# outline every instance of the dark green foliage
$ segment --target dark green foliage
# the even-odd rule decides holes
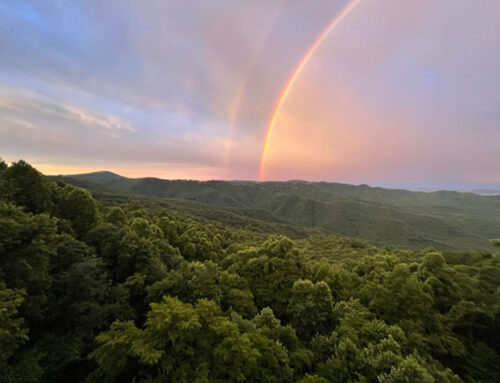
[[[10,167],[0,161],[0,262],[0,383],[25,382],[277,382],[323,383],[328,382],[398,383],[415,382],[423,383],[500,382],[500,252],[442,252],[432,248],[415,251],[373,247],[361,241],[317,231],[304,231],[298,240],[264,233],[282,230],[284,226],[228,215],[228,211],[154,200],[135,200],[107,194],[96,200],[88,191],[58,182],[49,181],[22,160]],[[311,202],[305,211],[308,220],[317,216],[319,207]],[[267,187],[287,189],[289,185],[263,184],[261,192],[265,194]],[[334,186],[319,184],[313,187],[325,193]],[[146,182],[152,194],[159,185],[152,180]],[[376,200],[375,190],[357,192]],[[128,182],[115,175],[112,182]],[[310,185],[295,185],[306,192]],[[109,174],[101,174],[99,179],[109,179]],[[290,206],[286,197],[282,207]],[[196,189],[200,183],[187,184]],[[211,187],[222,187],[216,181]]]
[[[303,277],[305,273],[305,266],[304,259],[297,249],[295,249],[292,241],[283,237],[272,237],[264,243],[262,249],[252,249],[239,252],[231,261],[235,262],[229,268],[229,270],[235,272],[245,278],[248,282],[256,301],[258,307],[270,306],[279,317],[286,317],[292,287],[295,281]]]
[[[97,341],[100,346],[92,353],[92,357],[96,360],[100,367],[96,374],[114,378],[117,382],[134,378],[139,380],[148,378],[155,382],[165,381],[176,382],[211,381],[225,381],[229,382],[248,381],[259,382],[264,369],[272,369],[282,374],[281,367],[285,366],[282,357],[286,355],[286,351],[270,341],[262,344],[257,330],[253,330],[256,336],[252,337],[253,333],[240,331],[237,324],[223,314],[215,303],[204,299],[200,300],[194,305],[183,303],[176,298],[164,297],[161,303],[153,303],[147,317],[144,329],[139,329],[131,322],[115,322],[109,331],[98,336]]]
[[[50,217],[46,214],[34,215],[30,213],[25,213],[22,208],[0,201],[0,277],[7,287],[13,289],[23,289],[28,293],[24,302],[22,311],[31,318],[42,318],[46,310],[47,292],[51,285],[51,278],[49,271],[50,257],[56,253],[56,219]]]
[[[19,291],[15,291],[10,289],[5,289],[5,287],[0,285],[0,363],[0,370],[4,370],[6,367],[6,363],[12,355],[24,342],[28,340],[28,330],[23,327],[23,318],[18,317],[18,309],[24,299],[25,294],[23,290]]]
[[[13,202],[17,205],[24,206],[29,212],[38,213],[51,211],[52,207],[50,188],[46,182],[44,182],[42,174],[25,162],[21,160],[5,169],[5,162],[3,168],[0,174],[1,178],[7,183],[6,192],[7,199]]]
[[[88,231],[96,225],[98,218],[98,211],[96,203],[88,191],[77,188],[72,188],[67,191],[64,189],[65,193],[64,193],[61,205],[61,216],[71,222],[76,234],[80,237],[84,236]]]
[[[302,338],[309,339],[315,334],[323,334],[330,333],[335,328],[336,322],[331,291],[327,283],[323,281],[314,283],[309,280],[296,280],[292,288],[288,306],[288,313],[290,317],[290,322]]]

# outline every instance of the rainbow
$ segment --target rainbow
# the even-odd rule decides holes
[[[246,69],[246,75],[240,83],[237,92],[235,100],[231,114],[229,126],[228,143],[226,147],[226,153],[225,157],[226,167],[229,163],[230,159],[231,142],[232,143],[238,117],[243,99],[248,83],[249,78],[257,61],[259,58],[263,49],[276,22],[288,1],[289,0],[282,0],[275,9],[268,27],[262,35],[250,59]]]
[[[306,65],[317,49],[322,43],[333,29],[357,6],[361,0],[351,0],[334,18],[324,30],[317,38],[309,49],[303,56],[295,68],[285,85],[274,107],[268,123],[266,129],[261,155],[259,169],[259,181],[263,181],[264,173],[263,175],[265,161],[269,146],[270,137],[277,119],[277,117],[284,102],[291,90],[296,80]]]

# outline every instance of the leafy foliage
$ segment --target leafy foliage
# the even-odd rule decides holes
[[[258,228],[273,229],[262,222],[248,228],[195,214],[184,206],[161,205],[156,201],[104,196],[97,200],[86,190],[47,179],[23,161],[8,166],[0,160],[0,378],[0,382],[295,382],[307,383],[348,382],[398,383],[402,382],[447,383],[500,381],[500,252],[443,252],[432,248],[413,250],[374,247],[357,240],[317,231],[295,240],[276,234],[268,236]]]

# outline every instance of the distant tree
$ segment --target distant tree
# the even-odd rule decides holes
[[[115,207],[110,208],[106,216],[107,221],[117,226],[122,226],[120,225],[126,224],[125,223],[127,219],[126,215],[122,208],[118,207],[115,206]]]
[[[0,161],[0,200],[5,201],[9,201],[11,197],[12,193],[11,186],[7,180],[5,176],[7,167],[7,164],[1,160]]]
[[[500,247],[500,239],[492,239],[491,242],[492,245],[498,247]]]
[[[0,159],[0,172],[8,168],[8,166],[6,162],[1,158]]]

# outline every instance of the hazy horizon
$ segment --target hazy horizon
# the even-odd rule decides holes
[[[287,180],[298,179],[414,189],[445,189],[464,190],[500,188],[500,100],[498,96],[500,57],[500,3],[492,0],[478,4],[468,1],[379,1],[350,0],[305,2],[291,0],[250,2],[222,0],[211,2],[165,1],[63,2],[7,1],[0,3],[0,42],[4,58],[0,63],[0,156],[10,162],[23,158],[46,174],[79,174],[105,169],[129,177],[155,177],[167,179]]]
[[[73,173],[41,172],[45,175],[50,176],[73,176],[105,172],[110,173],[127,178],[155,178],[163,180],[178,181],[176,180],[187,181],[198,181],[202,182],[211,181],[246,182],[319,182],[347,184],[357,186],[366,185],[370,187],[378,187],[390,189],[398,189],[414,191],[430,192],[444,190],[452,191],[469,192],[485,195],[500,195],[500,183],[470,184],[457,184],[425,185],[406,183],[371,183],[361,182],[357,183],[332,180],[319,180],[289,179],[275,180],[271,179],[262,181],[249,179],[226,179],[208,178],[204,179],[188,178],[170,178],[152,175],[127,175],[108,169],[104,168],[102,169],[91,169],[87,172]],[[35,164],[31,164],[36,168],[42,170]],[[7,163],[12,163],[17,161],[7,161]]]

